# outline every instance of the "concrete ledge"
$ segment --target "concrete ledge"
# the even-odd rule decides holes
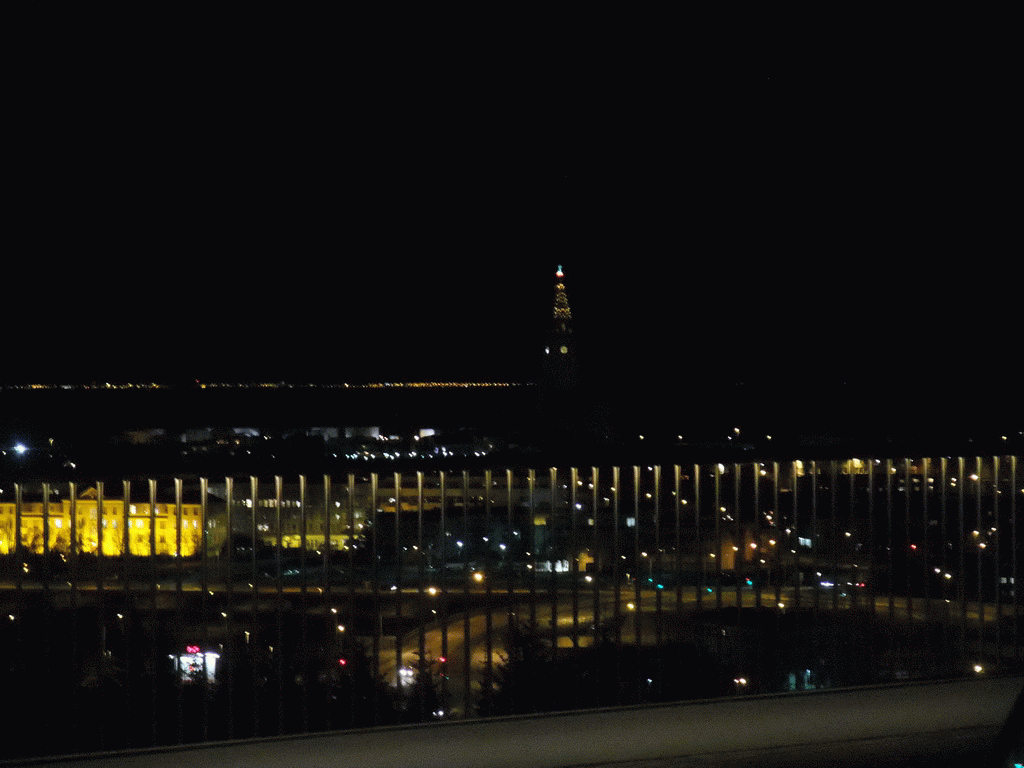
[[[882,740],[887,750],[896,749],[901,742],[929,743],[932,734],[968,734],[976,740],[989,730],[994,734],[1003,723],[1024,684],[1023,677],[994,677],[959,681],[910,684],[759,697],[745,697],[679,704],[470,721],[256,740],[167,749],[11,763],[16,765],[151,768],[173,765],[177,768],[259,768],[263,766],[419,768],[470,766],[474,768],[554,768],[611,763],[664,766],[716,764],[715,754],[727,762],[730,756],[748,761],[758,752],[781,755],[810,747]]]

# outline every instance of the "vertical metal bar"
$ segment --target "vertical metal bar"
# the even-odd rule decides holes
[[[621,586],[621,566],[620,561],[621,557],[619,545],[620,511],[620,469],[617,465],[612,470],[613,535],[613,571],[612,575],[614,587],[613,618],[613,624],[616,634],[616,645],[620,646],[622,641]],[[616,681],[620,680],[617,675]]]
[[[463,710],[467,717],[473,710],[471,688],[471,660],[472,656],[470,611],[471,601],[471,576],[469,566],[469,552],[471,545],[469,518],[470,495],[469,484],[469,475],[467,470],[462,470],[463,525],[463,540],[464,544],[462,548],[463,566],[463,600],[465,608],[463,614],[463,671],[464,675]]]
[[[1022,605],[1022,588],[1020,576],[1018,555],[1020,550],[1021,543],[1018,537],[1018,487],[1017,483],[1018,457],[1014,454],[1010,459],[1010,506],[1011,528],[1011,571],[1012,577],[1014,610],[1013,633],[1013,656],[1014,662],[1019,664],[1021,660],[1021,637]]]
[[[69,572],[70,579],[71,661],[72,669],[81,669],[81,658],[79,644],[79,612],[80,604],[79,563],[82,549],[80,539],[77,488],[76,483],[69,481],[68,490],[71,538]],[[79,731],[78,718],[71,717],[71,743],[77,748],[79,741]],[[79,686],[74,686],[71,695],[71,712],[78,711]],[[14,537],[15,553],[17,552],[18,532],[14,531]]]
[[[408,692],[404,689],[402,676],[403,662],[403,652],[401,630],[403,623],[403,610],[402,590],[403,586],[402,569],[402,552],[400,519],[402,482],[401,473],[395,471],[393,475],[394,506],[395,568],[394,584],[392,590],[395,608],[396,625],[395,634],[395,665],[397,677],[397,687],[399,699],[403,701]]]
[[[524,588],[529,590],[528,608],[529,626],[532,631],[536,623],[536,604],[537,534],[537,527],[535,523],[536,509],[536,493],[535,470],[528,469],[524,478],[525,485],[526,525],[522,537],[523,560],[526,571],[523,575],[525,581]],[[535,711],[534,702],[530,702],[530,711]]]
[[[820,533],[821,529],[818,512],[819,496],[819,467],[817,461],[812,460],[810,464],[811,470],[811,553],[810,560],[814,569],[821,568],[821,564],[824,558],[821,543],[823,537]],[[823,571],[815,570],[812,582],[812,622],[817,632],[821,627],[822,617],[821,592]],[[820,635],[816,634],[812,644],[816,654],[820,645]]]
[[[578,485],[578,471],[576,467],[571,467],[569,473],[570,541],[570,562],[572,621],[572,635],[571,639],[574,652],[579,650],[579,594],[578,590],[580,546],[578,536],[577,493]]]
[[[51,529],[50,520],[50,492],[48,483],[43,483],[41,488],[42,494],[42,552],[44,559],[44,567],[41,574],[43,587],[48,591],[49,585],[49,578],[48,574],[49,566],[50,542]]]
[[[519,602],[515,597],[517,577],[516,562],[521,558],[523,549],[521,532],[515,526],[513,507],[514,478],[512,469],[506,469],[506,511],[507,515],[504,556],[504,566],[506,574],[507,600],[506,637],[511,632],[513,627],[521,623],[518,618]],[[523,703],[513,699],[509,702],[513,711],[523,708]]]
[[[97,494],[97,521],[99,533],[99,543],[97,554],[96,594],[100,639],[100,648],[99,671],[101,675],[106,661],[105,597],[104,588],[104,555],[103,550],[105,527],[103,482],[99,480],[96,484]],[[98,744],[101,750],[106,746],[103,718],[96,718]],[[104,685],[99,685],[98,706],[101,711],[105,711]]]
[[[332,484],[330,476],[325,472],[322,476],[322,485],[323,521],[322,525],[323,543],[321,551],[320,571],[321,575],[320,597],[323,613],[323,621],[333,641],[331,645],[332,649],[341,653],[339,646],[341,640],[338,619],[331,603],[331,590],[330,567],[332,556],[332,503]],[[329,697],[321,696],[322,720],[328,728],[338,727],[332,716]],[[339,657],[334,657],[330,663],[336,664]]]
[[[149,548],[150,562],[155,564],[156,545],[157,511],[158,513],[156,487],[156,480],[151,480],[151,489],[149,509]]]
[[[850,532],[856,536],[857,542],[851,541],[853,545],[852,550],[848,544],[845,548],[850,557],[852,586],[848,593],[851,597],[850,606],[855,609],[860,608],[859,589],[858,584],[862,582],[860,571],[861,558],[860,553],[864,531],[862,526],[856,515],[857,508],[856,501],[856,478],[854,462],[850,461],[848,465],[849,469],[848,475],[849,479],[848,488],[849,492],[847,504],[847,524]]]
[[[593,648],[598,645],[602,617],[601,610],[601,588],[602,576],[606,564],[603,555],[603,548],[600,536],[601,523],[599,513],[599,474],[598,467],[591,466],[591,506],[593,517],[594,538],[593,536],[594,557],[593,580],[593,627],[592,638]],[[598,677],[603,677],[603,669],[598,669]]]
[[[348,568],[349,600],[349,623],[353,624],[355,620],[356,600],[357,589],[355,575],[355,545],[357,537],[357,530],[355,516],[355,474],[350,472],[347,476],[346,492],[347,496],[347,504],[346,509],[348,538],[346,542],[348,546]]]
[[[554,551],[553,546],[549,544],[547,551],[549,570],[549,591],[551,607],[551,616],[550,620],[552,649],[558,649],[558,614],[557,561],[552,563],[552,557],[560,553]],[[555,527],[558,506],[557,499],[557,470],[552,466],[549,473],[550,491],[549,495],[550,499],[549,509],[548,528],[551,529]],[[553,539],[549,531],[548,542]]]
[[[300,625],[300,641],[302,649],[308,646],[308,620],[309,612],[307,583],[308,579],[307,558],[309,544],[308,529],[307,479],[305,475],[298,475],[300,544],[299,565],[300,576],[299,581],[301,614]],[[308,678],[309,668],[302,671],[301,714],[302,732],[309,732],[310,728],[309,710],[310,704],[309,698],[311,682]]]
[[[178,592],[181,592],[181,551],[182,523],[184,522],[183,501],[182,496],[183,490],[180,477],[174,477],[174,518],[175,522],[174,526],[176,539],[174,543],[175,549],[175,556],[177,567]]]
[[[713,470],[713,477],[714,485],[713,492],[715,528],[716,596],[716,616],[722,617],[723,599],[722,595],[723,581],[723,552],[722,523],[723,517],[721,501],[721,475],[724,465],[716,463]],[[722,658],[723,648],[720,633],[718,636],[719,658]]]
[[[332,610],[331,582],[332,578],[332,561],[338,561],[333,555],[332,525],[333,497],[333,487],[330,475],[326,473],[322,475],[323,523],[322,527],[324,539],[321,561],[321,597],[324,614],[324,624],[331,629],[332,636],[337,640],[340,632],[336,612]],[[325,712],[325,719],[328,723],[328,727],[337,726],[331,722],[330,714]],[[324,704],[325,710],[329,708],[329,703],[325,699]]]
[[[811,525],[810,529],[811,551],[811,562],[815,568],[820,567],[821,558],[818,516],[818,469],[816,461],[811,461]],[[820,589],[821,585],[820,572],[816,571],[812,583],[813,595],[814,623],[816,627],[820,619],[818,612],[820,605]]]
[[[699,574],[695,574],[695,580],[697,584],[695,591],[695,600],[696,610],[699,615],[702,611],[704,593],[707,587],[707,555],[701,531],[701,499],[700,486],[701,470],[699,464],[693,464],[693,485],[694,507],[693,511],[695,532],[697,566],[699,567]]]
[[[492,498],[491,494],[492,478],[491,470],[484,470],[483,480],[484,516],[484,556],[483,581],[485,597],[485,669],[484,678],[490,687],[494,682],[493,662],[494,648],[493,639],[492,587],[493,565],[491,555],[490,535],[491,531],[491,512]]]
[[[68,511],[71,516],[68,571],[69,585],[71,589],[70,602],[71,665],[73,670],[81,669],[81,656],[79,650],[78,634],[79,590],[79,557],[81,550],[79,539],[78,496],[76,483],[71,480],[68,484]],[[17,563],[18,547],[20,540],[20,526],[15,522],[11,552]],[[78,712],[78,685],[72,688],[70,707],[72,712]],[[70,724],[71,737],[70,742],[74,745],[78,745],[78,723],[74,722]],[[18,591],[14,597],[17,604],[22,605],[22,594],[20,594],[20,581],[14,583]],[[14,510],[16,519],[18,513],[17,494],[17,485],[14,485]],[[18,567],[16,572],[20,575],[22,568]],[[70,718],[75,722],[79,718]]]
[[[876,555],[875,499],[874,470],[876,465],[875,461],[868,461],[867,468],[867,501],[869,556],[868,571],[868,595],[872,620],[876,618],[877,580]]]
[[[759,612],[762,606],[763,577],[766,570],[768,552],[764,548],[764,538],[761,523],[762,517],[760,495],[761,474],[762,464],[756,461],[752,463],[753,496],[752,500],[754,525],[752,544],[756,545],[753,554],[753,571],[754,607]],[[757,641],[757,651],[760,655],[760,642]],[[756,625],[760,633],[760,621]]]
[[[15,525],[13,533],[13,551],[17,560],[16,581],[18,593],[18,605],[24,605],[21,593],[23,589],[24,574],[27,563],[24,559],[26,555],[25,549],[27,544],[23,530],[23,487],[21,483],[13,483],[15,506]]]
[[[783,605],[782,592],[783,579],[785,575],[781,536],[779,530],[784,521],[780,506],[779,461],[772,461],[773,505],[773,518],[776,522],[773,526],[777,532],[772,534],[775,542],[772,546],[771,557],[769,561],[776,568],[775,579],[775,606],[781,610]]]
[[[1021,655],[1021,584],[1018,554],[1020,550],[1020,541],[1017,537],[1017,456],[1010,456],[1010,494],[1011,556],[1010,570],[1013,581],[1014,611],[1014,621],[1012,626],[1014,631],[1014,662],[1020,665]]]
[[[529,571],[529,588],[530,592],[529,605],[529,611],[531,631],[536,628],[537,616],[536,574],[537,570],[538,528],[536,524],[536,473],[535,469],[528,469],[527,476],[529,535],[528,542],[530,550],[527,554],[527,567]],[[535,708],[535,702],[532,702],[533,708]]]
[[[234,534],[234,494],[233,478],[226,476],[225,483],[226,534],[224,549],[227,562],[222,564],[225,582],[224,586],[225,592],[224,610],[222,614],[225,619],[225,643],[230,659],[227,674],[227,733],[229,739],[234,737],[234,704],[235,674],[238,668],[237,650],[235,646],[233,634],[233,585],[237,545]]]
[[[70,518],[70,536],[69,547],[70,561],[69,568],[72,575],[73,597],[77,586],[77,580],[76,582],[78,558],[81,553],[81,546],[79,540],[79,523],[77,511],[77,498],[75,490],[76,486],[74,482],[68,482],[68,502]],[[16,546],[17,540],[14,541]]]
[[[982,511],[983,502],[982,497],[982,464],[980,456],[975,456],[975,475],[973,485],[975,496],[976,529],[979,533],[979,540],[974,549],[976,560],[976,588],[978,625],[977,640],[977,646],[979,655],[984,646],[984,633],[985,611],[983,588],[983,562],[984,543],[981,539],[984,529]]]
[[[35,569],[35,575],[44,594],[48,594],[50,590],[50,542],[51,528],[49,508],[50,502],[50,491],[47,483],[42,483],[40,488],[41,498],[40,506],[41,540],[40,550],[33,553],[43,555],[43,560]],[[44,641],[48,632],[44,630],[43,635]],[[44,657],[48,654],[44,653]]]
[[[832,602],[833,616],[837,615],[839,604],[840,585],[839,552],[838,509],[837,486],[838,482],[837,461],[833,458],[830,462],[830,488],[831,528],[832,570]],[[838,627],[838,622],[834,622],[833,626]]]
[[[35,574],[43,591],[45,604],[50,607],[53,602],[53,597],[50,593],[50,571],[52,567],[50,555],[50,540],[51,530],[49,509],[50,505],[50,491],[49,484],[44,482],[41,486],[42,502],[41,516],[42,532],[42,563],[36,562]],[[51,689],[55,682],[52,678],[52,664],[50,660],[50,636],[52,632],[52,611],[46,611],[42,619],[40,650],[44,664],[41,683]]]
[[[448,705],[450,693],[448,683],[449,678],[447,663],[450,654],[449,645],[449,611],[447,566],[448,550],[447,511],[447,491],[446,474],[445,470],[440,470],[438,476],[440,496],[439,547],[440,568],[438,614],[441,632],[440,668],[441,702],[446,715],[448,714]]]
[[[743,607],[743,594],[744,574],[746,570],[743,566],[746,556],[746,548],[743,535],[743,530],[739,520],[740,516],[739,493],[740,465],[736,462],[732,463],[732,509],[733,549],[735,556],[733,572],[736,590],[736,631],[742,623]]]
[[[347,618],[348,626],[355,627],[356,621],[357,589],[355,563],[356,534],[355,509],[355,473],[348,473],[347,477],[346,490],[347,499],[346,510],[347,523],[346,527],[348,536],[345,540],[347,547],[347,581],[349,590],[347,612]],[[355,726],[357,717],[357,694],[356,685],[350,686],[349,719],[349,726]],[[378,670],[374,669],[373,674],[375,680]]]
[[[660,507],[661,485],[661,465],[654,465],[653,469],[654,497],[653,522],[654,535],[653,568],[653,585],[655,600],[655,641],[658,646],[662,645],[663,639],[662,593],[661,558],[661,541],[660,530],[661,522]],[[661,681],[659,677],[659,686]]]
[[[890,644],[895,643],[895,609],[894,598],[896,586],[895,581],[895,553],[894,548],[895,544],[892,489],[893,465],[891,459],[886,459],[885,465],[886,481],[886,506],[887,520],[886,529],[888,537],[888,571],[889,575],[888,582],[888,609],[889,627],[892,634],[890,638]]]
[[[382,608],[379,590],[380,575],[379,570],[378,533],[378,518],[377,514],[378,498],[378,476],[375,472],[370,474],[370,504],[369,509],[370,517],[369,524],[371,536],[371,564],[370,571],[373,612],[372,666],[375,676],[381,670]],[[374,724],[377,724],[377,719],[380,713],[381,705],[378,686],[373,686]]]
[[[131,590],[130,571],[135,568],[131,562],[134,554],[131,550],[131,483],[127,480],[122,480],[122,530],[123,536],[121,548],[122,599],[123,611],[133,606],[134,602],[130,594]],[[133,710],[132,693],[132,681],[134,676],[128,668],[125,683],[125,713],[126,719]],[[131,727],[125,727],[126,744],[131,745],[133,736]],[[151,710],[152,721],[156,721],[156,713]],[[131,653],[125,664],[131,666]]]
[[[157,504],[157,481],[153,478],[148,478],[148,501],[146,519],[149,527],[148,534],[148,566],[151,613],[149,660],[151,669],[156,669],[159,662],[157,645],[159,620],[158,593],[159,589],[156,550]],[[158,723],[159,692],[156,685],[151,683],[150,704],[150,744],[156,743],[161,736]],[[180,678],[175,674],[175,686],[176,699],[180,699]],[[103,518],[102,504],[98,502],[99,514]],[[178,736],[180,728],[173,735]],[[124,509],[126,515],[130,510]],[[130,522],[126,520],[126,528]]]
[[[15,625],[15,647],[20,651],[26,642],[25,633],[29,631],[26,622],[30,612],[25,596],[24,575],[29,566],[26,560],[27,553],[24,549],[22,528],[23,522],[23,488],[21,483],[15,482],[13,486],[14,500],[14,529],[12,533],[12,544],[11,551],[15,559],[15,604],[18,608]],[[27,677],[26,663],[20,652],[15,654],[14,667],[17,671],[17,677],[24,681]]]
[[[209,489],[208,478],[202,476],[199,480],[200,506],[200,569],[199,573],[200,585],[201,648],[203,652],[202,701],[202,741],[208,740],[210,732],[210,690],[208,676],[206,651],[210,650],[210,642],[209,631],[210,619],[208,595],[212,597],[209,580],[209,566],[208,555],[210,522],[208,497]]]
[[[751,503],[754,521],[751,546],[751,586],[754,591],[754,646],[755,664],[758,669],[763,668],[763,643],[762,639],[763,629],[760,617],[762,605],[762,593],[767,563],[764,538],[761,525],[762,516],[760,494],[762,463],[754,460],[751,464],[751,474],[753,486]],[[737,468],[737,475],[741,474],[741,464]],[[758,680],[759,687],[764,687],[764,682]]]
[[[803,572],[800,567],[801,555],[800,551],[801,545],[800,539],[799,490],[798,463],[794,459],[790,464],[790,469],[789,473],[792,484],[791,492],[792,498],[792,529],[796,534],[796,548],[790,547],[794,560],[795,572],[794,597],[794,607],[798,610],[801,606],[801,602],[803,583]],[[790,537],[790,543],[792,543],[792,537]]]
[[[992,500],[995,533],[994,574],[995,606],[995,628],[997,664],[1002,667],[1003,659],[1002,636],[1002,572],[1001,542],[1004,531],[1000,517],[1000,492],[999,488],[1000,476],[1000,456],[992,456]]]
[[[418,642],[418,653],[419,657],[418,674],[421,678],[419,685],[432,685],[427,657],[426,640],[426,625],[429,620],[426,599],[425,581],[426,577],[426,560],[424,554],[423,527],[424,498],[423,487],[423,471],[416,471],[417,491],[417,544],[415,550],[417,554],[417,588],[419,623]],[[427,720],[427,692],[422,690],[419,697],[420,705],[420,720]]]
[[[905,588],[906,592],[905,603],[907,616],[909,641],[912,645],[914,641],[914,609],[912,575],[913,571],[913,554],[917,545],[913,540],[911,525],[911,508],[912,482],[911,471],[912,463],[910,458],[903,458],[904,539],[903,554],[906,565]],[[907,665],[911,675],[915,674],[915,657],[912,651],[907,660]]]
[[[842,631],[839,613],[841,591],[845,586],[846,577],[840,571],[839,501],[838,496],[838,462],[834,458],[829,461],[829,480],[831,548],[832,592],[832,614],[830,618],[834,647],[838,647],[842,639]]]
[[[282,517],[283,497],[283,477],[275,474],[274,481],[273,502],[275,530],[275,557],[274,588],[276,592],[275,621],[275,635],[274,648],[270,652],[275,674],[277,694],[277,735],[281,734],[285,731],[284,714],[285,689],[284,684],[284,658],[285,654],[283,632],[283,614],[285,605],[282,566],[283,548],[283,521]]]
[[[619,542],[620,522],[620,467],[613,465],[611,494],[613,513],[613,535],[612,576],[614,592],[613,601],[613,625],[615,633],[615,657],[614,682],[616,693],[616,703],[621,703],[622,679],[622,673],[620,661],[623,635],[622,630],[623,620],[621,608],[621,592],[622,588],[621,575],[621,558]]]
[[[102,481],[97,481],[95,486],[97,495],[96,501],[98,528],[97,572],[98,584],[98,590],[102,590],[103,558],[105,557],[104,546],[106,539],[106,529],[104,513],[104,490]]]
[[[504,552],[504,563],[506,575],[508,609],[508,616],[506,622],[506,627],[511,627],[516,615],[518,606],[515,597],[515,570],[514,565],[521,547],[517,541],[516,531],[514,527],[513,510],[513,474],[511,469],[506,469],[506,490],[507,518],[505,539],[507,543]]]
[[[259,500],[258,478],[254,475],[250,475],[249,480],[250,525],[251,553],[248,571],[250,582],[248,583],[252,607],[249,625],[251,630],[244,632],[245,644],[243,651],[246,655],[249,667],[253,694],[251,698],[252,716],[252,736],[260,736],[260,686],[258,680],[259,671],[255,662],[255,655],[251,643],[259,637],[259,624],[257,553],[261,546],[261,541],[257,524]]]
[[[632,486],[634,531],[633,541],[634,551],[633,555],[634,565],[634,608],[633,612],[635,645],[638,657],[642,647],[642,565],[640,543],[641,518],[640,513],[640,469],[639,465],[633,465],[633,482]]]
[[[152,669],[156,669],[159,662],[157,644],[158,640],[157,629],[159,612],[158,603],[158,592],[159,588],[155,552],[155,540],[157,497],[157,481],[151,477],[148,481],[148,520],[150,528],[149,535],[149,554],[150,600],[152,608],[152,616],[150,636],[150,655],[149,662]],[[159,701],[157,687],[154,683],[151,687],[150,705],[151,719],[150,743],[155,743],[159,735],[157,714]],[[102,516],[102,504],[98,504],[100,511]],[[178,684],[177,676],[174,684]]]
[[[175,617],[178,626],[184,626],[183,605],[182,539],[183,533],[183,493],[182,480],[174,477],[174,513],[172,518],[175,529],[175,552],[174,556],[175,570]],[[177,742],[181,743],[184,738],[184,713],[183,690],[179,680],[177,692]],[[126,488],[126,505],[128,502],[128,493]],[[128,559],[127,548],[124,557]],[[181,652],[179,647],[175,652]]]
[[[954,628],[950,626],[955,608],[952,600],[956,596],[951,583],[952,573],[955,569],[950,561],[953,555],[951,542],[957,542],[957,549],[963,549],[963,526],[956,529],[950,519],[949,498],[949,457],[942,457],[941,461],[942,507],[942,593],[945,599],[944,608],[947,620],[943,623],[944,637],[948,638]],[[964,663],[963,653],[965,647],[957,642],[956,649],[957,668],[963,669]],[[957,581],[963,581],[964,575],[963,571],[956,574]],[[959,641],[958,637],[947,642]]]
[[[675,569],[676,597],[675,610],[678,618],[682,611],[682,584],[683,580],[681,534],[682,493],[681,482],[681,466],[675,463],[673,471],[674,512],[675,540],[674,544],[675,554]],[[699,539],[696,546],[699,553]]]
[[[129,564],[129,560],[132,554],[131,549],[131,529],[132,525],[131,508],[130,481],[122,480],[122,532],[121,541],[122,577],[127,591]]]
[[[950,600],[947,596],[949,592],[946,576],[949,572],[949,566],[947,552],[949,539],[948,518],[948,457],[939,457],[939,511],[940,569],[938,597],[941,601],[940,608],[943,618],[941,625],[941,635],[943,647],[949,648],[949,622],[951,618]]]
[[[930,462],[927,457],[922,457],[922,477],[921,481],[922,503],[922,521],[923,525],[922,540],[922,585],[924,592],[924,616],[926,628],[929,624],[931,613],[931,596],[932,566],[930,562],[930,542],[929,531],[930,525],[929,502],[929,486]]]
[[[958,596],[960,604],[959,639],[960,653],[965,656],[967,649],[967,619],[968,611],[966,550],[968,541],[966,523],[966,502],[965,493],[966,479],[965,470],[966,466],[965,457],[959,456],[957,465],[958,479],[957,485],[958,489],[958,534],[959,570],[957,575],[958,587]]]

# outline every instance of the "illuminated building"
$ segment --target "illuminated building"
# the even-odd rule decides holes
[[[538,439],[545,450],[562,451],[575,447],[588,450],[609,443],[612,433],[602,392],[598,387],[583,385],[584,378],[591,379],[588,384],[597,383],[585,359],[581,361],[573,326],[573,316],[568,301],[564,279],[565,275],[560,264],[555,274],[556,280],[551,324],[547,333],[541,365],[538,414],[539,420]]]
[[[100,550],[104,556],[119,556],[127,550],[130,555],[145,556],[152,554],[190,556],[198,552],[202,541],[203,523],[202,507],[198,504],[172,503],[129,502],[126,510],[124,498],[102,498],[102,516],[98,510],[99,499],[95,488],[89,488],[74,499],[43,501],[0,502],[0,554],[7,554],[15,549],[14,532],[20,521],[20,545],[30,552],[41,554],[48,550],[70,554],[75,541],[74,551],[85,554],[92,554]]]
[[[449,514],[463,514],[467,508],[482,509],[488,502],[496,509],[524,509],[530,501],[548,508],[534,520],[537,526],[547,525],[551,495],[549,489],[532,487],[521,475],[513,478],[510,487],[503,475],[496,475],[488,488],[483,478],[477,475],[468,478],[469,484],[463,488],[461,475],[450,476],[443,490],[435,477],[427,479],[422,488],[409,482],[411,478],[399,476],[397,486],[394,473],[378,476],[376,488],[365,479],[352,487],[351,494],[345,485],[335,485],[326,521],[324,499],[315,492],[303,504],[299,486],[283,484],[280,498],[259,498],[255,503],[249,498],[232,497],[231,507],[235,530],[253,531],[264,547],[301,548],[304,540],[307,549],[318,550],[324,546],[325,535],[329,535],[331,550],[345,550],[351,539],[366,535],[365,527],[375,514],[392,515],[398,510],[405,514],[440,511],[443,503]],[[223,514],[211,511],[208,525],[210,551],[220,551],[227,534],[226,519]],[[222,486],[212,485],[211,496],[223,500],[226,495]]]
[[[577,383],[577,369],[575,345],[571,325],[572,315],[563,281],[564,274],[559,264],[556,275],[555,295],[553,313],[553,322],[546,341],[543,367],[545,387],[556,390],[566,390],[575,388]]]

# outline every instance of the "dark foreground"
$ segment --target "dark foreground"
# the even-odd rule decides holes
[[[446,766],[557,768],[572,766],[614,766],[618,768],[679,768],[683,766],[998,766],[1014,764],[992,759],[992,747],[1024,684],[1024,678],[1009,677],[879,687],[768,697],[751,697],[690,704],[616,709],[536,717],[522,717],[389,729],[377,729],[309,737],[246,741],[195,748],[111,754],[72,761],[79,766],[143,768],[174,763],[178,768],[236,766],[379,766]],[[25,763],[35,765],[67,765],[68,759]]]

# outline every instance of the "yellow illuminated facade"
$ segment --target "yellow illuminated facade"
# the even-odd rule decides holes
[[[39,554],[49,550],[65,553],[76,552],[90,555],[100,551],[106,556],[120,556],[127,550],[130,555],[149,556],[154,552],[158,555],[191,556],[199,552],[202,540],[203,526],[202,506],[198,504],[151,503],[129,503],[126,511],[124,499],[103,499],[101,516],[95,492],[90,489],[75,500],[65,499],[51,502],[27,501],[20,503],[20,544],[27,551]],[[15,503],[1,502],[0,507],[0,554],[7,554],[15,550],[15,531],[19,512]]]

